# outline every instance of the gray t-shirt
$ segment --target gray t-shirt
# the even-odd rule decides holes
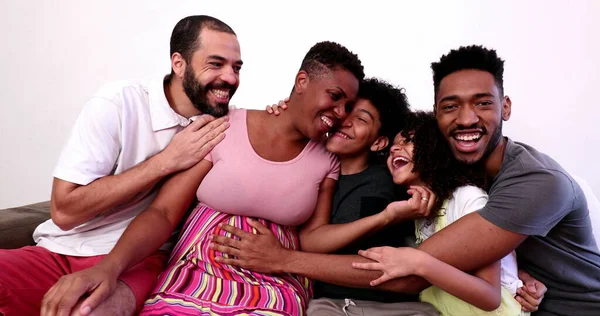
[[[535,315],[567,315],[571,316],[600,315],[600,253],[593,237],[590,217],[585,197],[580,187],[559,164],[548,156],[527,145],[508,139],[501,170],[494,180],[489,191],[489,199],[485,207],[478,213],[484,218],[497,226],[512,232],[529,236],[517,249],[517,259],[520,267],[545,284],[549,288],[539,310]]]

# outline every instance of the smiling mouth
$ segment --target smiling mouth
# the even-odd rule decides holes
[[[399,156],[392,159],[392,165],[394,169],[398,169],[403,167],[407,165],[410,161],[408,158],[401,156]]]
[[[452,138],[455,142],[456,146],[455,146],[458,151],[463,152],[473,152],[477,149],[477,145],[479,141],[480,141],[484,134],[481,130],[476,132],[459,132],[452,134]]]
[[[218,89],[214,88],[216,89],[211,89],[210,92],[219,99],[219,101],[223,102],[227,102],[229,99],[230,93],[229,89]]]
[[[335,136],[348,140],[354,139],[353,138],[346,134],[342,132],[338,131],[334,133]]]
[[[320,118],[321,120],[327,127],[332,128],[334,124],[333,120],[326,116],[322,115]]]

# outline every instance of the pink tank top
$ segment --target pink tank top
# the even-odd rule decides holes
[[[216,210],[230,214],[262,218],[282,225],[297,226],[309,219],[315,208],[320,184],[327,177],[337,180],[339,172],[339,162],[335,155],[327,152],[323,144],[312,141],[308,143],[300,154],[293,159],[285,162],[273,162],[260,157],[251,146],[248,135],[246,109],[233,109],[229,115],[231,125],[226,132],[226,137],[205,159],[212,162],[213,166],[197,190],[197,197],[200,202]]]

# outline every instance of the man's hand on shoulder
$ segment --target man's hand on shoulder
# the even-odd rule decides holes
[[[209,115],[203,115],[193,122],[182,131],[176,134],[168,145],[162,152],[157,155],[160,159],[161,168],[168,174],[187,169],[195,165],[200,161],[219,143],[223,140],[225,136],[224,132],[229,126],[228,117],[223,117],[216,119]]]
[[[266,107],[266,111],[270,114],[275,114],[273,115],[277,116],[281,113],[280,110],[287,110],[288,106],[287,107],[287,102],[289,102],[289,97],[283,100],[279,101],[279,103],[278,104],[274,104]]]

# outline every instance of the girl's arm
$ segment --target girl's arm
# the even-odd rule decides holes
[[[427,216],[431,209],[432,203],[423,202],[422,196],[433,196],[427,188],[419,187],[412,187],[408,192],[413,196],[407,201],[392,202],[381,212],[349,223],[341,224],[330,224],[332,203],[335,186],[335,181],[328,178],[321,183],[316,208],[312,216],[302,227],[299,232],[300,242],[300,247],[302,251],[322,253],[330,253],[338,250],[350,244],[363,237],[376,232],[391,224],[418,217]]]
[[[484,311],[492,311],[496,309],[500,306],[501,302],[500,261],[495,262],[478,270],[472,275],[464,272],[422,251],[426,258],[421,265],[417,267],[417,274],[439,288]]]
[[[500,306],[501,300],[500,261],[495,262],[476,271],[474,275],[468,274],[420,250],[408,247],[395,248],[391,247],[378,247],[359,251],[360,255],[376,262],[354,262],[352,266],[359,269],[379,271],[384,272],[378,279],[371,281],[371,286],[376,286],[390,280],[411,275],[416,275],[425,279],[430,283],[470,304],[486,311],[491,311],[496,309]]]

